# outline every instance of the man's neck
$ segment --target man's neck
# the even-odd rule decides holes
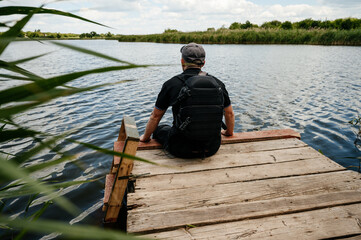
[[[195,65],[191,65],[189,66],[185,66],[183,69],[184,71],[188,69],[200,69],[201,71],[201,67]]]

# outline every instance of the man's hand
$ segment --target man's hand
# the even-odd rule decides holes
[[[140,138],[140,142],[148,142],[152,139],[150,138],[145,138],[144,135],[141,135]]]
[[[226,130],[222,130],[221,133],[222,135],[227,136],[233,136],[233,132],[231,133],[230,133]]]

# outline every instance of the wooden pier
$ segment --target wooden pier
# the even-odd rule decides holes
[[[146,144],[140,143],[136,155],[169,167],[162,167],[136,161],[132,171],[133,175],[143,175],[135,180],[135,191],[128,194],[127,232],[154,239],[336,239],[361,239],[361,174],[348,170],[334,162],[300,140],[300,135],[292,130],[272,130],[237,134],[230,138],[223,138],[223,144],[216,155],[203,159],[181,159],[172,157],[162,150],[156,142]],[[115,149],[119,151],[120,142],[115,142]]]

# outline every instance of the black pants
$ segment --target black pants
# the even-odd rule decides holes
[[[205,143],[200,143],[186,137],[177,129],[168,125],[159,125],[153,134],[153,138],[155,138],[158,142],[162,144],[164,149],[165,149],[173,155],[177,157],[186,158],[190,158],[207,157],[213,155],[217,152],[219,148],[221,143],[221,139],[220,135],[215,137],[216,138],[210,139]]]

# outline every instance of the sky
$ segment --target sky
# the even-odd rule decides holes
[[[191,31],[204,31],[211,28],[229,27],[232,22],[244,22],[248,20],[252,23],[260,25],[265,22],[274,20],[295,22],[308,18],[316,20],[331,20],[350,17],[361,18],[361,0],[261,0],[50,0],[1,0],[0,7],[11,6],[40,6],[45,3],[45,7],[69,12],[109,26],[109,28],[100,26],[70,18],[44,14],[35,16],[26,26],[25,30],[33,31],[39,28],[42,32],[85,33],[93,31],[98,33],[129,34],[142,34],[161,33],[166,29],[175,29],[186,32]],[[4,17],[0,16],[0,22],[17,20],[21,18],[20,14]],[[1,33],[7,29],[0,28]]]

